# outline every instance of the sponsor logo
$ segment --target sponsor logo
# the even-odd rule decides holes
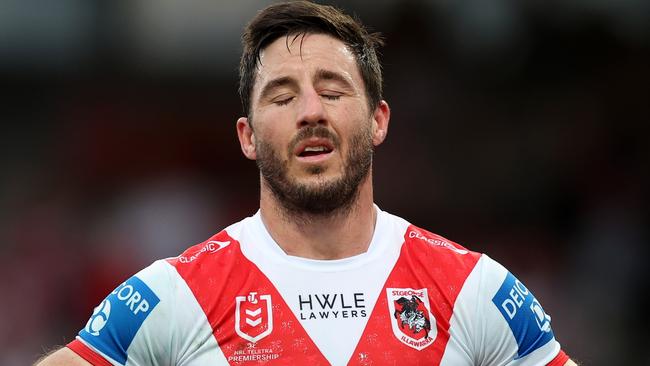
[[[352,296],[341,293],[333,294],[302,294],[298,295],[298,299],[300,312],[300,320],[330,319],[367,317],[364,294],[362,293],[354,293]]]
[[[492,300],[495,305],[506,320],[518,344],[518,348],[517,359],[526,356],[545,344],[553,338],[553,335],[550,323],[551,317],[545,313],[541,305],[529,290],[512,274],[508,273],[504,281]]]
[[[236,296],[235,327],[235,331],[240,337],[253,343],[257,342],[270,334],[273,329],[272,304],[271,295],[258,295],[257,292],[251,292],[246,296]]]
[[[93,313],[90,318],[86,325],[85,330],[93,336],[98,336],[100,331],[104,328],[110,316],[111,303],[107,298],[94,309]]]
[[[425,236],[417,231],[411,230],[408,234],[408,238],[414,238],[422,240],[432,245],[437,246],[443,247],[451,250],[459,254],[463,255],[468,254],[468,250],[459,249],[449,242],[445,240],[439,239],[430,238]]]
[[[264,362],[264,363],[275,360],[280,357],[280,354],[275,351],[274,352],[274,348],[258,348],[255,343],[248,343],[246,348],[240,349],[235,350],[234,354],[228,356],[228,363],[255,362]]]
[[[179,256],[178,259],[180,263],[189,263],[197,259],[201,255],[205,253],[214,253],[226,247],[230,244],[230,241],[223,242],[217,241],[209,241],[197,251],[193,254],[188,256]]]
[[[531,302],[530,310],[534,313],[536,317],[535,319],[538,326],[540,330],[547,333],[551,331],[550,320],[551,322],[551,317],[545,313],[543,309],[537,299],[533,299],[532,304]]]
[[[387,288],[388,303],[392,328],[394,335],[403,343],[410,347],[421,350],[432,344],[437,335],[436,320],[430,310],[429,300],[427,289],[395,288]]]
[[[142,280],[134,276],[123,283],[110,293],[107,298],[95,308],[84,329],[79,332],[79,336],[98,350],[121,364],[126,364],[126,351],[145,320],[160,301],[156,295]]]

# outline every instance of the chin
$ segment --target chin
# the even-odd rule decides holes
[[[312,171],[314,170],[308,172],[306,176],[299,178],[295,180],[297,183],[312,187],[318,187],[329,184],[337,182],[343,178],[340,174],[332,174],[327,172],[323,170],[319,171]]]
[[[294,181],[296,187],[302,186],[304,190],[305,189],[309,191],[317,191],[321,190],[325,187],[329,186],[337,181],[333,179],[325,179],[321,177],[314,177],[312,178],[302,179]]]

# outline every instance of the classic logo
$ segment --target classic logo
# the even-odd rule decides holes
[[[455,252],[459,254],[464,255],[470,253],[466,250],[457,248],[449,242],[441,239],[430,238],[418,232],[411,230],[408,234],[408,238],[416,238],[426,242],[432,245],[446,248]]]
[[[209,241],[202,247],[193,254],[188,256],[179,256],[178,258],[180,263],[189,263],[197,259],[201,254],[206,253],[214,253],[226,247],[230,244],[230,241],[222,242],[214,240],[216,241]]]
[[[273,329],[272,304],[271,295],[258,295],[257,292],[251,292],[246,296],[236,296],[235,330],[238,335],[244,339],[254,343],[269,335]]]
[[[394,334],[400,341],[409,346],[418,350],[421,350],[432,344],[437,334],[436,321],[430,310],[429,300],[427,289],[395,288],[387,288],[388,305],[391,317],[391,323]]]
[[[94,309],[93,313],[87,323],[85,329],[88,333],[94,336],[98,336],[100,331],[104,328],[107,322],[110,315],[111,305],[110,301],[107,298]]]

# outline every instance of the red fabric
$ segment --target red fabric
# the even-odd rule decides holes
[[[113,366],[101,356],[81,342],[76,339],[66,345],[67,347],[84,359],[93,365],[98,366]]]
[[[206,315],[218,344],[230,364],[238,365],[246,364],[246,357],[266,356],[273,364],[288,365],[325,365],[329,363],[313,342],[269,279],[251,262],[242,254],[239,243],[223,231],[206,242],[190,248],[179,257],[168,259],[188,285]],[[234,314],[238,298],[247,296],[251,291],[255,291],[261,300],[265,296],[270,296],[273,309],[272,314],[268,314],[264,307],[258,307],[255,311],[260,311],[257,321],[249,323],[242,321],[239,329],[251,336],[258,336],[271,328],[272,332],[268,336],[264,336],[255,343],[251,343],[236,333],[236,322]],[[217,249],[214,245],[213,241],[230,242],[228,246]],[[251,354],[249,350],[264,349],[266,354]],[[242,312],[253,310],[242,308]],[[252,361],[263,362],[263,358]],[[247,306],[242,302],[242,307]]]
[[[564,353],[565,352],[561,350],[558,354],[551,362],[546,365],[549,366],[562,366],[569,360],[569,356]]]
[[[402,364],[413,365],[418,364],[439,365],[449,339],[449,323],[456,299],[465,281],[480,257],[478,253],[465,252],[464,248],[437,235],[411,225],[406,232],[400,256],[385,284],[354,354],[364,356],[364,358],[353,358],[348,364],[353,366],[370,364],[372,360],[378,364]],[[435,320],[437,334],[431,345],[421,350],[404,346],[391,327],[391,318],[396,316],[389,312],[387,288],[428,288],[429,303]],[[380,334],[383,338],[380,343],[374,339]],[[415,271],[421,268],[429,269],[426,271]],[[459,255],[458,250],[465,253]]]
[[[354,354],[360,356],[350,360],[349,365],[385,364],[401,362],[407,364],[439,364],[449,338],[449,323],[456,298],[464,282],[480,257],[477,253],[467,252],[461,247],[433,234],[412,226],[407,231],[401,254],[384,287]],[[241,253],[239,243],[224,231],[214,236],[207,242],[188,249],[183,255],[169,260],[188,285],[205,313],[213,329],[216,340],[228,361],[234,364],[242,364],[247,353],[247,341],[236,334],[234,317],[236,298],[246,296],[252,289],[259,295],[270,295],[273,302],[273,332],[256,343],[255,348],[268,349],[273,355],[275,364],[290,365],[323,365],[329,363],[313,342],[269,279]],[[405,346],[391,328],[391,317],[395,316],[389,312],[387,288],[400,289],[420,289],[429,288],[429,303],[436,322],[437,335],[430,345],[421,351]],[[248,328],[247,333],[253,336],[267,329],[266,326],[249,324],[260,330]],[[209,245],[211,241],[230,242],[228,246],[213,250]],[[414,272],[415,268],[430,268],[430,271]],[[262,311],[260,319],[266,319],[266,313]],[[378,335],[386,341],[377,342]]]

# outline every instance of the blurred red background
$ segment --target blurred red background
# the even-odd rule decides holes
[[[393,109],[388,141],[377,150],[375,161],[376,202],[383,209],[498,260],[532,288],[552,318],[556,336],[573,358],[590,365],[648,364],[646,318],[649,277],[643,262],[648,254],[648,220],[650,108],[650,4],[638,0],[589,2],[531,1],[384,1],[366,2],[349,0],[336,3],[385,35],[388,45],[383,49],[385,96]],[[28,365],[46,350],[71,340],[103,297],[128,276],[158,258],[172,256],[258,209],[258,177],[255,165],[240,154],[234,126],[241,113],[236,87],[240,29],[267,1],[95,1],[67,0],[48,3],[32,0],[13,0],[0,3],[0,72],[1,90],[0,271],[0,365]]]

